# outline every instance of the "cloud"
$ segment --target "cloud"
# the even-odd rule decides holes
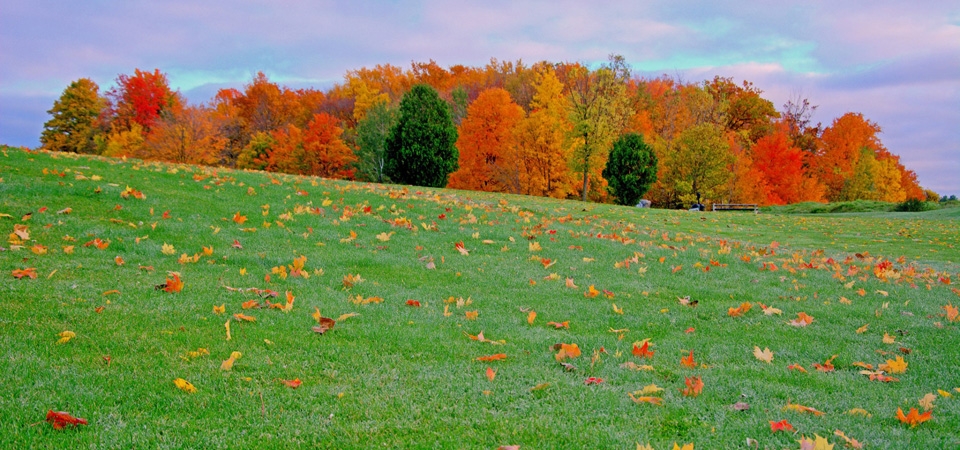
[[[192,101],[208,100],[219,86],[242,87],[259,70],[281,84],[325,88],[340,80],[348,70],[385,63],[408,68],[411,61],[436,60],[442,67],[457,64],[483,66],[493,58],[503,61],[577,61],[596,64],[612,53],[623,55],[640,74],[681,74],[689,81],[724,76],[753,81],[777,107],[799,93],[820,106],[816,119],[827,122],[847,111],[859,111],[885,128],[884,142],[920,174],[921,183],[960,193],[957,177],[943,171],[960,163],[960,138],[955,130],[960,122],[960,8],[947,2],[855,1],[851,2],[791,1],[748,7],[730,0],[711,1],[637,2],[423,0],[367,2],[291,0],[279,3],[261,0],[78,2],[0,0],[0,52],[5,58],[0,71],[0,141],[34,146],[48,109],[69,82],[86,76],[107,90],[119,74],[158,68]]]

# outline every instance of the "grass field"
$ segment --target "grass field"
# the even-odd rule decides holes
[[[954,306],[960,303],[960,208],[927,212],[806,215],[661,211],[516,196],[343,182],[292,176],[8,150],[0,154],[0,281],[0,448],[498,448],[635,448],[638,443],[662,450],[691,443],[699,448],[770,448],[799,448],[801,437],[823,436],[839,449],[847,445],[837,430],[869,448],[960,448],[960,334]],[[57,430],[44,420],[48,410],[68,412],[89,424]],[[897,420],[897,409],[926,411],[931,419],[912,427]],[[316,310],[337,323],[323,334],[314,331]],[[559,360],[555,344],[576,344],[581,355]],[[774,352],[770,363],[755,357],[754,346]],[[771,423],[784,420],[795,430],[771,432]],[[181,377],[197,389],[192,394],[174,385]],[[234,351],[242,354],[228,371],[223,366]],[[635,356],[645,339],[653,355]],[[700,378],[702,393],[688,387]],[[174,271],[184,286],[175,292]],[[265,307],[243,309],[245,301]],[[282,381],[303,382],[294,389]]]

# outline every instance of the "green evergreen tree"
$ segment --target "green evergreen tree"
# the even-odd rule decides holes
[[[401,100],[397,124],[392,128],[387,141],[385,174],[397,183],[431,187],[446,187],[449,174],[458,169],[458,151],[455,146],[457,132],[452,120],[447,103],[442,100],[434,89],[426,85],[420,84],[413,87]]]
[[[52,116],[44,125],[40,140],[43,147],[48,150],[78,153],[97,153],[98,146],[95,139],[99,132],[98,125],[98,118],[101,112],[106,105],[106,100],[98,94],[99,88],[97,84],[86,77],[73,82],[67,87],[48,113]]]
[[[608,182],[608,190],[615,198],[616,203],[622,205],[635,205],[657,179],[657,158],[652,148],[645,143],[642,136],[636,133],[629,133],[620,137],[614,143],[602,175]]]

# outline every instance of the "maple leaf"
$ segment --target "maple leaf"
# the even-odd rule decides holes
[[[167,278],[165,283],[155,286],[155,290],[162,290],[169,293],[174,293],[181,292],[183,288],[184,284],[180,278],[179,273],[175,272],[171,272],[170,274],[173,278]]]
[[[479,361],[484,362],[501,360],[506,358],[508,356],[504,353],[499,353],[497,354],[477,357],[476,360]]]
[[[475,311],[465,311],[465,316],[466,320],[477,320],[479,312],[478,310],[473,310]]]
[[[554,349],[559,351],[555,356],[555,358],[558,362],[562,362],[564,359],[571,358],[576,358],[581,356],[581,351],[578,345],[574,343],[570,344],[561,343],[554,345]]]
[[[486,368],[485,374],[486,378],[490,381],[493,381],[496,375],[496,371],[489,367]]]
[[[895,337],[888,334],[885,331],[882,341],[885,344],[894,344],[895,342]]]
[[[918,403],[925,410],[923,411],[928,411],[933,410],[934,406],[933,402],[936,400],[937,396],[932,393],[927,393],[920,399]]]
[[[785,419],[778,422],[770,421],[771,432],[776,433],[774,432],[781,431],[794,431],[794,427]]]
[[[565,284],[567,288],[571,288],[575,289],[579,287],[574,284],[574,280],[571,278],[566,278]]]
[[[290,380],[280,379],[279,381],[283,384],[293,389],[296,389],[301,386],[302,382],[299,378],[294,378],[296,379]]]
[[[593,298],[599,295],[600,291],[597,290],[594,285],[590,285],[587,292],[584,293],[584,296],[588,298]]]
[[[88,423],[86,419],[75,417],[68,413],[61,411],[55,412],[52,410],[48,410],[45,421],[50,423],[54,429],[59,430],[63,429],[69,425],[76,427],[80,425],[87,425]]]
[[[694,444],[692,443],[685,444],[681,447],[675,442],[673,447],[672,450],[694,450]]]
[[[701,394],[703,389],[704,385],[700,377],[685,377],[685,383],[687,387],[680,392],[685,396],[690,396],[695,397]]]
[[[221,365],[221,370],[228,371],[232,370],[232,368],[236,360],[240,358],[242,355],[239,351],[233,351],[227,360],[223,361]]]
[[[531,325],[533,325],[534,322],[536,318],[537,314],[535,311],[530,311],[527,315],[527,323]]]
[[[355,274],[348,274],[343,277],[342,282],[344,288],[349,289],[363,281],[362,277],[358,274],[354,275]]]
[[[600,384],[604,383],[604,379],[603,378],[595,377],[589,377],[584,380],[584,383],[587,385]]]
[[[559,322],[560,323],[551,321],[547,323],[548,326],[552,326],[557,329],[564,328],[569,328],[569,321]]]
[[[762,351],[758,346],[754,346],[753,354],[757,360],[763,361],[767,363],[771,363],[773,358],[774,353],[767,348],[764,348]]]
[[[800,312],[797,314],[797,318],[790,321],[789,324],[796,327],[805,327],[814,321],[814,318],[810,316],[804,312]]]
[[[752,308],[752,304],[748,302],[745,302],[736,308],[728,308],[728,316],[733,317],[739,317],[746,313]]]
[[[188,381],[182,378],[177,378],[173,381],[176,387],[185,392],[189,393],[193,393],[197,392],[196,387]]]
[[[629,398],[637,404],[646,403],[652,404],[660,406],[662,405],[663,400],[661,397],[649,396],[635,396],[634,393],[628,393]]]
[[[943,310],[946,311],[946,317],[949,322],[953,322],[960,321],[960,309],[952,304],[953,303],[948,303],[948,305],[942,307]]]
[[[412,299],[408,299],[406,302],[406,305],[414,307],[421,307],[421,303],[417,300]]]
[[[838,355],[834,355],[828,359],[822,364],[814,363],[813,366],[816,370],[823,372],[831,372],[835,370],[835,368],[832,362]]]
[[[839,437],[843,439],[849,447],[859,450],[862,449],[864,445],[856,440],[849,437],[843,432],[840,430],[835,430],[834,435]]]
[[[835,444],[830,444],[828,440],[825,438],[815,434],[815,439],[810,439],[804,436],[798,442],[801,450],[832,450]]]
[[[236,212],[232,219],[232,221],[240,225],[244,224],[248,219],[247,216],[241,215],[239,211],[237,212]]]
[[[255,322],[256,318],[251,316],[240,313],[235,313],[237,314],[233,314],[233,318],[239,321]]]
[[[347,318],[353,316],[347,315],[343,315],[339,317],[336,321],[330,318],[324,317],[321,316],[319,309],[315,307],[315,312],[311,315],[317,322],[319,324],[311,328],[313,331],[320,334],[323,334],[330,329],[334,327],[336,322],[344,320]]]
[[[662,392],[664,389],[659,387],[655,384],[651,384],[646,386],[645,386],[640,390],[635,391],[631,394],[638,396],[649,395],[654,394],[658,392]]]
[[[898,407],[897,414],[896,416],[898,420],[913,427],[915,427],[920,424],[931,419],[932,417],[932,411],[928,411],[922,414],[920,414],[916,408],[911,408],[908,414],[904,416],[902,409]]]
[[[13,269],[12,276],[17,279],[21,279],[25,277],[32,279],[36,279],[38,275],[35,268],[31,268],[17,269]]]
[[[816,416],[820,416],[824,415],[824,413],[811,407],[804,406],[804,405],[788,403],[783,409],[785,411],[790,410],[802,413],[810,413]]]
[[[682,357],[680,362],[683,367],[691,368],[695,368],[697,364],[694,360],[694,357],[693,350],[690,350],[689,355],[684,357]]]
[[[650,365],[639,365],[631,361],[621,363],[620,367],[632,370],[639,371],[653,371],[654,367]]]
[[[639,347],[637,342],[633,344],[632,353],[635,356],[642,358],[653,358],[655,351],[649,350],[649,340],[644,340]]]
[[[882,363],[877,367],[881,370],[891,373],[905,373],[908,365],[904,360],[902,356],[897,356],[895,360],[888,359],[885,363]]]
[[[245,310],[248,309],[258,308],[262,307],[258,300],[252,299],[254,300],[249,300],[244,302],[241,304],[241,308]]]
[[[466,249],[463,242],[461,241],[460,241],[455,244],[455,248],[460,254],[465,256],[469,255],[469,250]]]
[[[780,315],[782,314],[782,310],[758,302],[764,314],[769,316],[770,315]]]
[[[161,252],[166,255],[172,255],[176,253],[174,246],[166,243],[162,244]]]

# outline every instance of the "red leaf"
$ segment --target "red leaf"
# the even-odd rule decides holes
[[[65,428],[68,424],[76,427],[80,425],[87,425],[88,423],[86,419],[75,417],[66,412],[56,412],[49,410],[46,416],[46,421],[52,424],[53,428],[59,430]]]

